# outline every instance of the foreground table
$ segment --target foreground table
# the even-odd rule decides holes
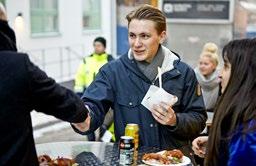
[[[119,165],[118,154],[118,145],[116,144],[110,143],[96,142],[76,141],[72,141],[70,142],[56,142],[41,144],[37,144],[36,146],[37,154],[39,155],[46,154],[53,158],[61,157],[74,158],[79,165],[80,166],[90,165],[91,166],[115,166]],[[141,158],[143,154],[152,152],[156,152],[160,150],[158,148],[150,147],[143,147],[139,150],[137,163],[138,165],[142,164]]]

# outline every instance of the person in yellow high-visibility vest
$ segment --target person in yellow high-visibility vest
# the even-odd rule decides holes
[[[99,70],[103,65],[112,60],[113,60],[113,57],[105,52],[106,48],[106,39],[102,37],[98,37],[96,38],[95,38],[93,43],[94,51],[92,54],[84,58],[79,67],[75,76],[75,82],[74,91],[81,97],[84,91],[91,83],[94,79]],[[105,130],[111,125],[111,123],[109,124],[103,124],[103,125],[100,129],[100,137],[104,134]],[[89,141],[95,141],[96,137],[94,133],[93,134],[87,135]],[[105,116],[109,118],[106,122],[113,122],[113,116]]]
[[[75,92],[81,96],[86,88],[87,87],[88,87],[93,80],[94,80],[95,76],[98,72],[101,67],[108,62],[114,59],[113,58],[113,57],[105,52],[106,48],[106,40],[102,37],[98,37],[94,40],[93,45],[94,49],[94,53],[84,58],[79,67],[76,74],[75,79],[75,84],[74,88]]]

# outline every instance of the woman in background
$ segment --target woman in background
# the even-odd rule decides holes
[[[196,138],[193,142],[193,149],[196,154],[202,157],[206,154],[205,159],[205,165],[209,166],[222,165],[244,165],[251,166],[256,165],[256,96],[256,79],[255,75],[256,71],[256,39],[245,39],[241,40],[236,40],[232,41],[225,46],[222,54],[224,61],[224,66],[220,74],[221,84],[222,89],[221,90],[222,95],[216,107],[215,113],[211,130],[210,131],[209,138],[205,136]]]
[[[213,112],[213,109],[216,103],[217,99],[219,95],[219,81],[218,77],[219,71],[217,67],[219,63],[218,53],[217,55],[218,48],[216,44],[212,43],[206,43],[203,48],[202,52],[200,56],[198,67],[195,68],[195,73],[202,91],[204,101],[207,112]]]

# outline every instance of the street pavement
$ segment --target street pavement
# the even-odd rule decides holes
[[[63,124],[62,122],[58,122],[58,123],[53,125],[49,125],[49,127],[53,127],[52,129],[50,129],[47,131],[42,132],[40,136],[36,136],[35,139],[35,143],[37,144],[50,142],[54,142],[71,141],[87,141],[87,137],[85,135],[81,135],[77,133],[74,132],[69,123],[67,123]],[[38,130],[33,130],[35,131],[34,134],[38,132]],[[54,126],[58,126],[55,130],[54,128],[53,130]],[[63,127],[61,127],[58,125],[63,125]],[[65,125],[66,124],[68,125]]]

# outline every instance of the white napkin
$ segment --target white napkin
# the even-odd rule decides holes
[[[142,101],[141,104],[147,108],[148,110],[152,110],[153,109],[153,105],[157,105],[161,103],[162,102],[164,102],[170,105],[174,105],[178,100],[177,96],[175,96],[167,92],[162,88],[156,87],[158,86],[151,85],[148,91]]]
[[[175,96],[165,91],[162,87],[162,72],[160,67],[158,67],[158,68],[159,86],[161,87],[154,86],[156,85],[151,85],[149,89],[143,99],[141,103],[144,106],[148,109],[151,110],[153,109],[153,105],[158,105],[162,102],[166,102],[165,103],[171,106],[175,104],[178,100],[177,96]]]

